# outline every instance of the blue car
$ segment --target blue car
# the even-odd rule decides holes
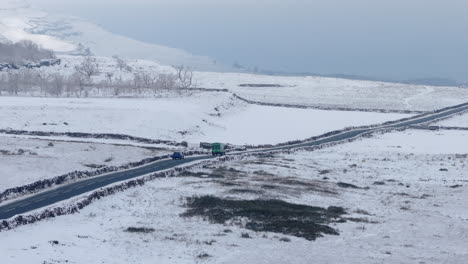
[[[185,158],[183,153],[179,152],[174,152],[170,157],[174,160],[180,160]]]

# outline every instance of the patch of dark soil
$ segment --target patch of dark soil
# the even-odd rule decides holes
[[[368,218],[360,218],[351,217],[347,218],[344,218],[347,220],[352,222],[361,223],[368,223],[375,224],[379,222],[369,220]]]
[[[355,213],[365,215],[370,215],[370,213],[366,211],[361,209],[357,209],[356,211],[355,209]]]
[[[449,170],[446,168],[442,168],[438,170],[442,172],[446,172]]]
[[[366,189],[349,183],[342,182],[338,182],[337,185],[338,186],[342,188],[346,188],[359,189]]]
[[[242,233],[241,236],[243,238],[250,238],[248,239],[252,238],[249,233]]]
[[[213,174],[208,174],[204,172],[196,172],[186,171],[180,176],[183,177],[187,177],[204,178],[224,178],[224,175],[220,174],[216,174],[212,173]]]
[[[385,182],[381,181],[376,181],[372,184],[375,185],[385,185]]]
[[[58,245],[59,243],[60,242],[56,240],[52,240],[48,242],[53,245]]]
[[[110,162],[115,158],[112,157],[110,157],[106,159],[103,161],[107,163]]]
[[[459,188],[464,186],[458,184],[456,185],[448,186],[451,188]]]
[[[421,199],[425,199],[433,196],[426,194],[424,194],[419,197]]]
[[[83,166],[95,169],[98,169],[106,167],[106,165],[92,164],[83,164]]]
[[[272,185],[264,184],[266,185],[261,185],[261,188],[265,189],[269,189],[269,190],[273,189],[277,189],[281,186]]]
[[[252,173],[256,175],[267,176],[275,176],[275,175],[270,173],[263,170],[257,170],[259,171],[255,171]]]
[[[339,235],[338,231],[327,224],[343,222],[347,221],[342,216],[347,213],[342,207],[333,207],[323,208],[297,204],[293,204],[279,200],[232,200],[209,196],[187,198],[187,211],[181,216],[188,217],[201,216],[213,223],[224,224],[230,220],[241,225],[239,218],[245,219],[245,228],[258,232],[272,232],[295,236],[304,238],[308,240],[313,240],[326,234],[333,235]]]
[[[321,170],[320,172],[319,170],[319,175],[322,175],[331,173],[331,170]]]
[[[277,84],[241,84],[237,86],[241,87],[245,87],[260,88],[273,88],[273,87],[277,88],[281,87],[285,87],[285,86]]]
[[[210,258],[212,256],[206,253],[202,253],[198,255],[197,254],[197,258],[202,259]]]
[[[255,194],[259,195],[264,194],[264,191],[260,190],[247,189],[243,189],[238,188],[234,189],[229,190],[229,193],[236,194]]]
[[[240,183],[238,183],[230,181],[215,181],[217,184],[228,187],[237,186],[242,186],[242,184]]]
[[[409,196],[411,196],[407,193],[401,192],[397,193],[394,193],[395,195],[408,197]]]
[[[136,233],[151,233],[155,231],[155,229],[153,228],[137,227],[128,227],[125,231],[125,232]]]
[[[231,168],[228,169],[229,172],[236,173],[242,173],[242,171],[236,169],[231,167]]]
[[[337,194],[334,189],[332,189],[326,186],[326,183],[319,181],[309,181],[299,180],[295,178],[277,178],[272,180],[276,183],[277,183],[289,186],[299,187],[304,188],[309,191],[319,192],[323,193],[332,194]]]

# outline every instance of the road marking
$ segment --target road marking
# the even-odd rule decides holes
[[[48,198],[53,197],[60,195],[60,193],[52,193],[49,195],[44,196],[44,198]]]

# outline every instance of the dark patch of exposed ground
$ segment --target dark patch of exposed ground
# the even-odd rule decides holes
[[[125,229],[125,232],[134,233],[151,233],[155,231],[155,229],[154,228],[138,227],[127,227],[129,228]]]
[[[191,217],[200,216],[213,223],[221,224],[225,224],[229,221],[241,225],[246,228],[258,232],[269,232],[280,233],[304,238],[308,240],[314,240],[325,235],[339,235],[337,230],[328,225],[334,223],[347,222],[343,216],[347,212],[341,207],[335,207],[331,206],[327,208],[317,207],[305,205],[294,204],[279,200],[233,200],[210,196],[188,198],[186,203],[187,211],[181,215],[187,217]],[[241,219],[246,219],[246,221],[237,221]]]

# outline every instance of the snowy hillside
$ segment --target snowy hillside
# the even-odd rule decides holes
[[[217,64],[211,59],[207,57],[197,56],[188,53],[182,50],[153,44],[144,43],[111,33],[98,26],[83,20],[74,17],[64,16],[50,15],[40,10],[40,4],[37,2],[38,7],[32,7],[27,1],[17,0],[2,1],[0,3],[0,39],[9,40],[14,42],[27,39],[35,42],[46,48],[63,53],[80,53],[84,47],[89,47],[94,54],[100,56],[109,56],[118,55],[123,57],[141,59],[148,59],[156,61],[164,65],[187,65],[200,70],[218,70],[223,69],[223,66]]]

